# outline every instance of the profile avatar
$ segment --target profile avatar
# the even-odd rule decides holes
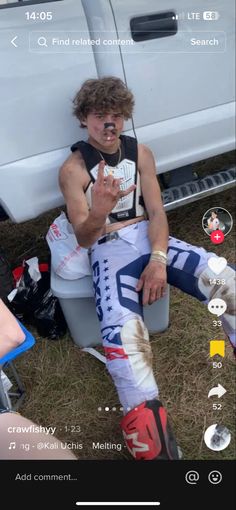
[[[231,438],[231,434],[227,427],[223,425],[219,424],[213,424],[206,429],[204,436],[204,440],[207,447],[212,450],[216,451],[220,451],[225,449],[230,444]]]

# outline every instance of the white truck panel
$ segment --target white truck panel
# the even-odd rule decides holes
[[[1,84],[0,105],[1,116],[0,131],[0,165],[16,161],[38,154],[44,154],[69,145],[78,139],[80,130],[78,122],[72,115],[72,100],[80,84],[90,76],[97,77],[97,73],[93,54],[92,47],[87,47],[82,51],[74,53],[62,53],[48,54],[29,51],[29,42],[30,32],[49,30],[67,32],[71,30],[81,31],[85,37],[89,38],[89,33],[81,2],[73,0],[63,2],[34,5],[30,5],[24,8],[20,7],[14,7],[0,10],[0,29],[2,33],[0,48],[0,80]],[[46,26],[39,22],[27,21],[23,15],[26,10],[32,11],[36,9],[53,11],[54,15],[52,24]],[[14,35],[18,35],[16,49],[10,42]]]
[[[162,0],[64,0],[37,4],[20,3],[13,7],[0,5],[0,29],[2,34],[0,41],[0,93],[0,204],[14,222],[19,222],[31,219],[48,210],[61,205],[63,200],[58,184],[58,169],[70,152],[69,147],[79,139],[85,139],[86,133],[72,114],[72,98],[85,79],[113,75],[123,79],[134,94],[136,103],[133,119],[125,124],[126,132],[152,148],[157,164],[159,174],[214,155],[233,150],[235,146],[234,105],[235,74],[234,15],[234,1],[229,0],[225,6],[223,0],[215,0],[213,8],[221,13],[219,19],[213,22],[198,20],[179,19],[177,35],[136,42],[131,45],[103,45],[105,39],[131,39],[130,20],[135,17],[170,11],[181,14],[192,10],[202,12],[206,9],[205,1],[182,0],[180,7],[178,1]],[[66,36],[75,33],[89,40],[99,38],[102,44],[70,49],[65,48],[33,49],[39,32],[47,36],[47,32]],[[222,45],[217,51],[182,51],[190,36],[206,30],[210,33],[219,33]],[[25,11],[52,11],[53,20],[46,23],[26,19]],[[17,48],[10,42],[17,35]]]
[[[122,54],[127,82],[132,89],[136,99],[136,106],[134,114],[134,123],[136,128],[145,125],[153,125],[161,121],[230,102],[235,99],[235,43],[234,30],[235,18],[231,15],[234,11],[234,0],[228,0],[227,5],[221,0],[215,0],[213,9],[221,12],[218,20],[212,21],[186,19],[187,12],[192,10],[202,13],[206,10],[206,0],[198,0],[197,5],[187,0],[181,1],[181,6],[171,0],[130,0],[124,4],[123,0],[112,0],[113,8],[119,37],[125,39],[131,37],[130,20],[144,15],[152,15],[169,11],[180,12],[185,11],[185,20],[177,19],[177,33],[174,35],[136,42],[132,45],[120,46]],[[223,45],[205,47],[191,46],[190,41],[193,36],[207,38],[209,34],[219,38]]]
[[[156,156],[157,173],[158,174],[208,158],[216,154],[216,149],[218,154],[224,153],[230,151],[234,147],[235,141],[235,103],[232,102],[212,108],[177,117],[151,125],[140,127],[136,129],[136,134],[139,140],[148,145]]]
[[[58,170],[61,164],[71,153],[69,147],[61,149],[23,159],[17,161],[0,167],[0,180],[1,184],[0,193],[0,204],[13,222],[19,223],[31,219],[35,218],[46,211],[64,205],[64,198],[59,188],[58,179]],[[132,136],[132,132],[127,130],[126,134]]]

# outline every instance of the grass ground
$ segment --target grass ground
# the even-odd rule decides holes
[[[209,354],[209,339],[225,338],[222,328],[213,328],[213,318],[205,307],[191,297],[171,287],[169,327],[165,332],[151,336],[154,371],[159,385],[161,399],[168,410],[169,416],[185,459],[235,459],[235,399],[235,364],[231,348],[228,343],[222,369],[213,369]],[[81,351],[73,342],[69,334],[57,341],[40,338],[36,331],[31,329],[36,339],[35,347],[17,359],[16,365],[26,386],[26,398],[20,410],[23,415],[42,425],[57,427],[56,436],[62,440],[82,444],[83,448],[73,450],[80,459],[131,459],[124,445],[119,423],[122,417],[116,392],[104,365],[87,353]],[[201,226],[202,216],[209,208],[220,206],[226,208],[234,217],[235,201],[233,189],[188,205],[168,213],[169,226],[171,235],[193,244],[200,245],[234,262],[235,244],[235,229],[225,238],[223,245],[213,246]],[[58,208],[34,220],[18,225],[7,222],[1,224],[0,235],[0,244],[7,254],[13,267],[17,266],[25,259],[37,255],[41,261],[47,260],[49,253],[45,238],[49,225],[59,212]],[[232,432],[232,440],[227,449],[216,453],[206,447],[203,438],[205,428],[214,423],[222,423]],[[225,158],[214,158],[195,166],[207,174],[211,169],[234,163],[234,153],[229,153]],[[223,409],[217,411],[213,410],[214,398],[208,399],[208,391],[220,382],[228,391],[220,400]],[[121,451],[114,449],[96,449],[91,446],[96,442],[104,443],[121,444]],[[105,411],[105,407],[116,407],[116,410]],[[80,427],[80,432],[75,431],[75,426]]]

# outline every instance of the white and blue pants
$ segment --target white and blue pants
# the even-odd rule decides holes
[[[91,259],[93,274],[93,284],[97,313],[100,323],[107,368],[115,384],[125,414],[131,409],[143,402],[158,397],[158,387],[153,374],[152,365],[152,356],[148,332],[143,320],[142,292],[136,292],[136,285],[145,267],[149,261],[151,249],[148,233],[148,221],[144,221],[130,225],[101,238],[91,248]],[[170,236],[168,245],[167,282],[172,285],[195,297],[206,305],[213,298],[219,297],[225,300],[227,304],[227,310],[221,318],[224,329],[233,345],[235,345],[235,325],[234,321],[235,305],[234,297],[235,281],[235,272],[228,266],[220,276],[226,280],[225,286],[210,285],[209,278],[215,277],[208,267],[207,261],[211,257],[216,255],[200,247],[193,246]]]

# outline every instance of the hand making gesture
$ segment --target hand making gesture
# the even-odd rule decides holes
[[[102,215],[108,216],[112,210],[116,205],[119,199],[127,195],[136,189],[136,185],[132,185],[124,191],[120,189],[122,178],[114,178],[112,175],[104,176],[104,168],[106,164],[103,160],[99,163],[97,178],[92,188],[92,206],[99,216]]]

